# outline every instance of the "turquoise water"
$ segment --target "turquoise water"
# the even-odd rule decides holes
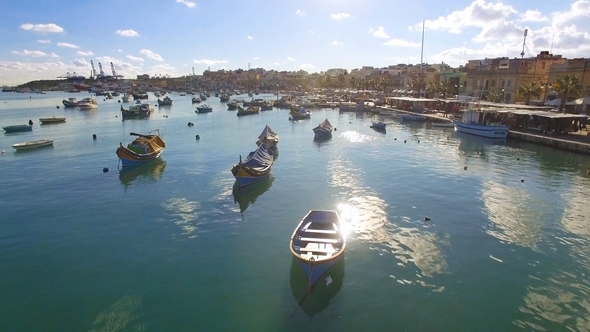
[[[429,331],[590,330],[590,198],[589,157],[518,142],[496,142],[386,119],[386,134],[368,128],[378,116],[313,109],[311,120],[291,122],[286,110],[276,110],[239,118],[213,97],[206,101],[215,111],[198,115],[188,96],[171,95],[175,105],[157,109],[150,119],[120,121],[118,100],[99,100],[98,110],[84,111],[61,108],[61,99],[88,95],[1,93],[0,98],[0,126],[36,122],[32,132],[0,135],[1,199],[0,266],[0,325],[2,331],[335,331]],[[307,292],[305,275],[293,261],[287,245],[293,229],[309,209],[337,209],[349,227],[348,244],[344,261],[329,272],[330,284],[323,278],[311,294]],[[279,152],[271,179],[245,192],[236,192],[230,168],[255,147],[255,139],[267,123],[280,135]],[[133,139],[129,132],[144,133],[158,128],[167,146],[160,161],[120,175],[115,149]],[[54,139],[54,146],[26,152],[14,152],[11,144],[40,138]],[[326,118],[337,128],[331,140],[314,142],[312,128]],[[39,126],[38,117],[65,116],[67,123]]]

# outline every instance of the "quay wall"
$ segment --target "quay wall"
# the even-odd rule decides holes
[[[550,136],[527,133],[511,130],[509,130],[508,138],[515,139],[551,147],[559,149],[564,150],[590,155],[590,144],[588,143],[580,142],[572,140],[563,139]]]

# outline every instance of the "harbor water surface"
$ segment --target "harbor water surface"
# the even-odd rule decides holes
[[[76,94],[49,92],[45,94],[0,93],[0,126],[34,123],[32,132],[0,135],[1,202],[0,261],[0,331],[519,331],[590,331],[590,179],[586,175],[590,162],[589,157],[519,142],[493,141],[369,114],[343,113],[330,109],[313,110],[310,120],[290,121],[288,111],[277,109],[239,118],[215,97],[206,100],[214,112],[197,115],[190,97],[172,93],[173,107],[156,107],[150,119],[121,121],[118,99],[104,100],[99,96],[97,110],[63,109],[62,98],[90,96],[86,91]],[[310,209],[336,209],[348,227],[348,244],[343,262],[329,271],[310,292],[302,270],[294,261],[287,245],[294,228]],[[235,187],[231,167],[255,148],[255,139],[267,124],[281,137],[271,179],[242,191]],[[134,170],[119,172],[115,150],[133,139],[129,132],[144,133],[158,128],[167,146],[160,160]],[[54,146],[25,152],[12,150],[11,144],[37,139],[54,139]],[[327,118],[336,128],[331,139],[314,142],[312,128]],[[38,117],[67,117],[65,124],[38,125]],[[378,119],[387,122],[387,133],[372,130],[369,125]],[[274,99],[271,94],[255,97]],[[158,103],[150,93],[150,103]]]

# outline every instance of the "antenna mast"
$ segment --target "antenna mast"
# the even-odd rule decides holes
[[[521,60],[524,56],[525,52],[524,53],[526,42],[526,40],[528,29],[525,29],[524,31],[524,35],[523,46],[521,54]]]

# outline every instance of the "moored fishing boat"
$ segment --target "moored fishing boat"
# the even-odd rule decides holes
[[[228,110],[236,110],[238,108],[238,104],[237,101],[234,100],[229,102],[226,105],[228,106]]]
[[[191,101],[193,102],[191,103],[200,103],[202,100],[198,97],[192,97]]]
[[[119,157],[122,168],[144,164],[153,160],[159,157],[165,148],[165,144],[160,137],[158,129],[158,134],[138,134],[133,132],[129,135],[139,136],[125,147],[121,142],[115,153]]]
[[[237,108],[238,109],[237,116],[242,116],[249,115],[258,114],[260,109],[259,107],[250,106],[245,109],[238,105]]]
[[[503,139],[508,136],[509,127],[500,123],[499,122],[496,116],[496,110],[490,109],[482,108],[475,104],[469,104],[467,109],[461,111],[462,114],[460,120],[452,120],[456,131],[489,138],[498,138]]]
[[[309,119],[311,116],[311,112],[302,107],[298,109],[294,109],[290,111],[291,119],[294,120]]]
[[[98,107],[98,105],[95,99],[91,98],[84,98],[84,99],[78,102],[77,105],[79,109],[84,110],[94,109]]]
[[[333,129],[333,127],[330,122],[326,119],[320,123],[317,127],[313,128],[314,136],[315,139],[319,139],[331,137]]]
[[[258,145],[263,144],[267,145],[267,147],[276,147],[279,141],[279,137],[277,133],[272,130],[268,125],[266,125],[262,132],[258,137],[256,141],[257,146]]]
[[[72,97],[71,97],[66,100],[67,99],[63,99],[62,102],[65,108],[77,107],[78,102],[76,98]]]
[[[422,121],[426,121],[426,117],[424,115],[416,114],[402,114],[400,118],[401,118],[402,121],[413,121],[417,122]]]
[[[207,104],[204,104],[200,106],[197,106],[197,110],[194,112],[199,113],[205,113],[212,112],[212,107]]]
[[[373,122],[371,126],[369,127],[374,129],[376,130],[386,131],[386,123],[382,122],[378,121],[380,122]]]
[[[32,131],[32,125],[8,125],[10,126],[6,126],[2,127],[5,132],[8,133],[17,132]]]
[[[121,104],[120,110],[123,117],[146,117],[150,115],[153,110],[152,109],[150,104],[148,103],[141,103],[130,106],[129,109],[125,110]]]
[[[122,101],[125,102],[132,102],[134,100],[133,95],[129,94],[130,93],[125,93],[122,98]]]
[[[40,140],[31,141],[13,144],[12,147],[18,151],[24,150],[28,150],[53,145],[53,140],[44,139],[40,139]]]
[[[346,237],[339,217],[337,211],[327,210],[311,210],[307,214],[300,222],[295,229],[290,240],[289,247],[291,252],[308,277],[308,287],[313,287],[323,274],[343,258],[344,253],[346,246]]]
[[[67,118],[63,117],[57,117],[53,116],[55,117],[45,118],[39,118],[40,123],[43,124],[49,124],[65,122]]]
[[[158,97],[158,106],[171,106],[172,104],[172,99],[170,97],[166,96],[165,98],[161,100]]]
[[[249,154],[243,161],[240,155],[239,163],[232,167],[231,171],[241,187],[245,187],[263,180],[267,178],[271,173],[272,168],[274,161],[274,155],[271,149],[264,144],[260,144],[256,150],[249,153]]]

